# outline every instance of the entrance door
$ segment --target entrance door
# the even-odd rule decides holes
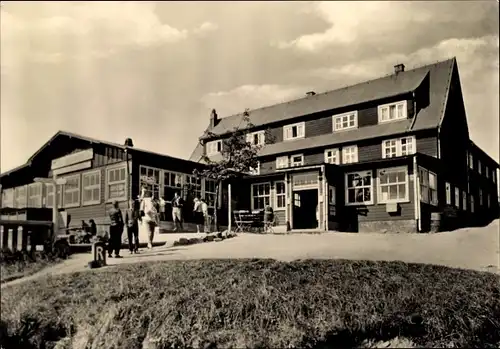
[[[318,189],[309,189],[307,190],[293,191],[293,229],[313,229],[318,228],[318,224],[319,224],[316,213],[318,202]]]

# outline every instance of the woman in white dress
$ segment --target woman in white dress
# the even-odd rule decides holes
[[[154,246],[152,246],[155,228],[158,226],[158,213],[150,191],[146,191],[143,198],[141,202],[141,207],[140,207],[142,219],[143,224],[147,230],[148,234],[148,248],[150,249]]]

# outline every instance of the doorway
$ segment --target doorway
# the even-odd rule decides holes
[[[319,221],[317,217],[318,195],[318,189],[309,189],[307,190],[293,191],[293,210],[292,214],[293,220],[293,229],[314,229],[318,228]]]

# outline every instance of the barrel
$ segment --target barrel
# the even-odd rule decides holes
[[[431,215],[430,229],[430,233],[435,233],[440,231],[441,229],[442,214],[439,212],[432,212]]]

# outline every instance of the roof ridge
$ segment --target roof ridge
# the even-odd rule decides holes
[[[366,84],[397,75],[396,73],[390,74],[375,78],[362,81],[342,87],[318,93],[312,96],[309,96],[292,99],[288,101],[272,104],[261,107],[255,108],[248,111],[250,113],[254,111],[260,111],[265,109],[287,104],[294,102],[312,98],[328,94],[329,93],[339,91],[345,89],[354,87],[360,85]],[[451,60],[456,60],[456,56],[450,58],[433,63],[429,64],[424,64],[420,66],[416,66],[409,70],[405,70],[404,72],[397,74],[403,74],[416,71],[416,70],[430,67],[447,62]],[[228,118],[242,116],[244,113],[238,113],[223,117],[220,120]]]

